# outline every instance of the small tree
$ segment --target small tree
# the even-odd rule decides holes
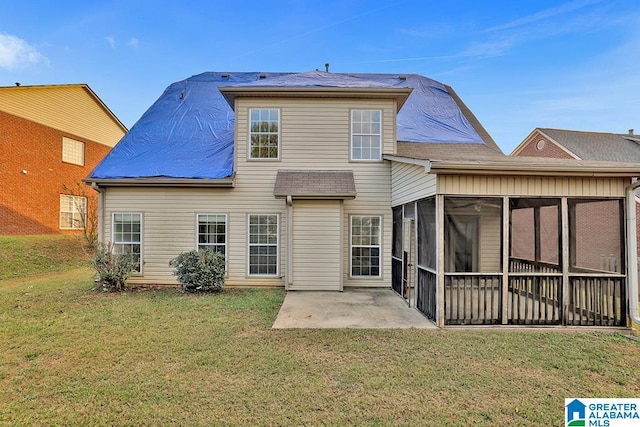
[[[95,269],[97,273],[97,277],[96,282],[99,288],[106,292],[119,292],[124,290],[126,286],[126,281],[136,269],[138,264],[136,260],[130,254],[114,253],[112,244],[105,244],[99,243],[97,247],[96,252],[92,259],[92,265]]]
[[[77,182],[74,188],[70,187],[63,183],[63,189],[64,193],[74,197],[74,207],[80,214],[79,223],[82,232],[81,237],[83,241],[83,249],[92,254],[97,247],[98,243],[98,216],[97,207],[95,201],[95,196],[87,194],[86,185]],[[78,202],[79,198],[83,198],[87,201],[84,205]]]
[[[225,259],[223,254],[209,250],[194,250],[182,253],[170,261],[170,265],[174,267],[174,274],[182,285],[183,290],[190,292],[217,292],[221,291],[224,285],[225,265]]]

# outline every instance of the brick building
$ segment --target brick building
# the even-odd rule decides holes
[[[632,128],[625,134],[605,133],[543,128],[536,128],[518,145],[511,155],[516,156],[539,157],[599,161],[608,161],[640,164],[640,135],[636,135]],[[603,200],[601,202],[578,205],[576,214],[581,220],[576,224],[586,230],[598,230],[598,232],[585,233],[578,245],[577,252],[582,253],[574,261],[589,269],[620,271],[622,255],[618,236],[610,229],[615,229],[614,224],[621,221],[620,207],[609,201]],[[640,219],[640,198],[637,190],[636,195],[636,217]],[[555,239],[543,239],[543,251]],[[640,242],[640,226],[636,226],[637,237]]]
[[[95,207],[96,199],[95,191],[80,184],[83,179],[124,135],[127,129],[86,84],[19,86],[0,87],[0,235],[15,235],[69,233],[83,228],[87,212]]]

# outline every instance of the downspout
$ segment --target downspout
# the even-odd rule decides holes
[[[626,229],[627,233],[628,261],[628,278],[629,300],[629,314],[633,323],[640,324],[640,320],[638,304],[639,295],[638,294],[638,270],[637,266],[638,261],[637,252],[637,228],[635,190],[640,187],[640,181],[637,181],[626,187],[626,197],[627,213],[626,217],[627,225]]]
[[[98,242],[103,242],[105,217],[104,216],[105,212],[104,201],[104,193],[105,189],[101,189],[96,182],[92,182],[91,186],[98,194]]]
[[[287,260],[286,264],[287,268],[287,284],[286,288],[288,289],[293,283],[292,268],[292,257],[293,249],[292,251],[293,235],[293,203],[292,196],[289,194],[286,198],[287,212]]]

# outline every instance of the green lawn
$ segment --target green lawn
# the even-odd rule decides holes
[[[565,397],[640,397],[640,343],[618,335],[581,333],[427,330],[270,330],[284,296],[283,290],[227,290],[219,295],[185,295],[176,290],[140,290],[119,294],[92,293],[91,272],[85,268],[44,276],[0,281],[0,425],[270,425],[532,425],[563,425]]]
[[[58,272],[82,266],[88,265],[90,257],[82,251],[82,241],[78,236],[52,235],[44,235],[40,236],[0,236],[0,280],[9,278],[30,276],[43,273]]]

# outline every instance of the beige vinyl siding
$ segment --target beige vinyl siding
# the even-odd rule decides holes
[[[314,201],[300,200],[293,203],[293,231],[292,238],[293,260],[293,282],[288,289],[295,290],[341,290],[342,257],[341,250],[342,231],[341,222],[341,201],[334,200],[326,201]]]
[[[480,250],[479,257],[480,271],[488,273],[501,272],[501,259],[502,255],[501,250],[502,245],[501,238],[502,222],[499,210],[491,210],[480,216]]]
[[[623,197],[625,185],[629,183],[627,179],[603,178],[557,177],[498,176],[479,176],[439,175],[438,180],[438,194],[444,194],[530,196],[536,197],[541,196],[589,196],[612,197]]]
[[[342,286],[390,286],[390,272],[391,214],[391,167],[389,161],[371,162],[349,162],[350,138],[350,112],[352,108],[382,110],[384,153],[392,153],[394,149],[395,127],[395,105],[393,101],[364,101],[349,99],[252,99],[238,98],[236,102],[236,174],[235,189],[147,188],[109,188],[105,195],[105,220],[104,239],[111,239],[111,212],[143,212],[143,276],[130,279],[134,283],[176,283],[168,262],[182,251],[194,249],[196,245],[196,213],[211,212],[228,214],[228,271],[227,284],[231,286],[284,286],[286,278],[287,232],[287,207],[284,199],[277,199],[272,195],[278,169],[299,170],[353,170],[357,195],[354,200],[344,200],[342,212],[342,249],[339,255],[343,265],[349,266],[349,214],[383,216],[382,231],[382,274],[380,278],[351,280],[348,276],[348,268],[326,265],[327,270],[342,271]],[[280,214],[279,263],[280,278],[247,277],[247,218],[249,214]],[[280,139],[280,160],[247,160],[248,134],[247,121],[248,108],[279,108],[281,112]],[[294,208],[303,201],[294,200]]]
[[[275,178],[278,169],[301,170],[353,170],[357,194],[356,199],[343,201],[343,246],[341,255],[344,263],[343,286],[390,286],[390,258],[386,255],[390,253],[392,223],[391,210],[391,167],[389,161],[350,161],[350,121],[352,109],[382,110],[383,154],[393,154],[395,149],[395,102],[385,100],[323,99],[257,99],[239,98],[236,103],[236,158],[237,166],[236,189],[232,192],[249,193],[248,203],[258,200],[262,203],[272,203]],[[348,270],[350,253],[349,240],[349,218],[351,214],[364,215],[379,215],[383,216],[382,231],[382,273],[380,278],[350,278]],[[248,136],[248,113],[250,108],[279,108],[281,113],[280,132],[280,159],[275,161],[247,160]],[[281,248],[281,261],[286,254]],[[278,201],[279,206],[284,206],[284,201]],[[283,220],[281,230],[286,228]]]
[[[105,207],[105,239],[112,240],[111,222],[112,212],[140,212],[143,216],[142,250],[143,256],[143,275],[130,278],[130,283],[176,284],[169,261],[181,252],[196,249],[197,213],[212,212],[227,214],[228,222],[227,264],[228,268],[226,283],[231,286],[284,286],[283,277],[247,277],[247,220],[250,213],[280,214],[280,271],[282,276],[286,268],[283,262],[286,251],[286,236],[283,226],[286,222],[286,209],[283,201],[274,199],[270,206],[261,206],[260,202],[255,203],[233,197],[230,190],[222,189],[115,188],[114,188],[108,188]]]
[[[124,136],[125,130],[84,85],[61,85],[59,86],[32,86],[0,88],[0,109],[10,114],[33,121],[100,144],[112,147]]]
[[[424,166],[415,165],[396,162],[392,162],[391,169],[392,206],[398,206],[409,202],[419,200],[436,194],[436,175],[426,173]]]

